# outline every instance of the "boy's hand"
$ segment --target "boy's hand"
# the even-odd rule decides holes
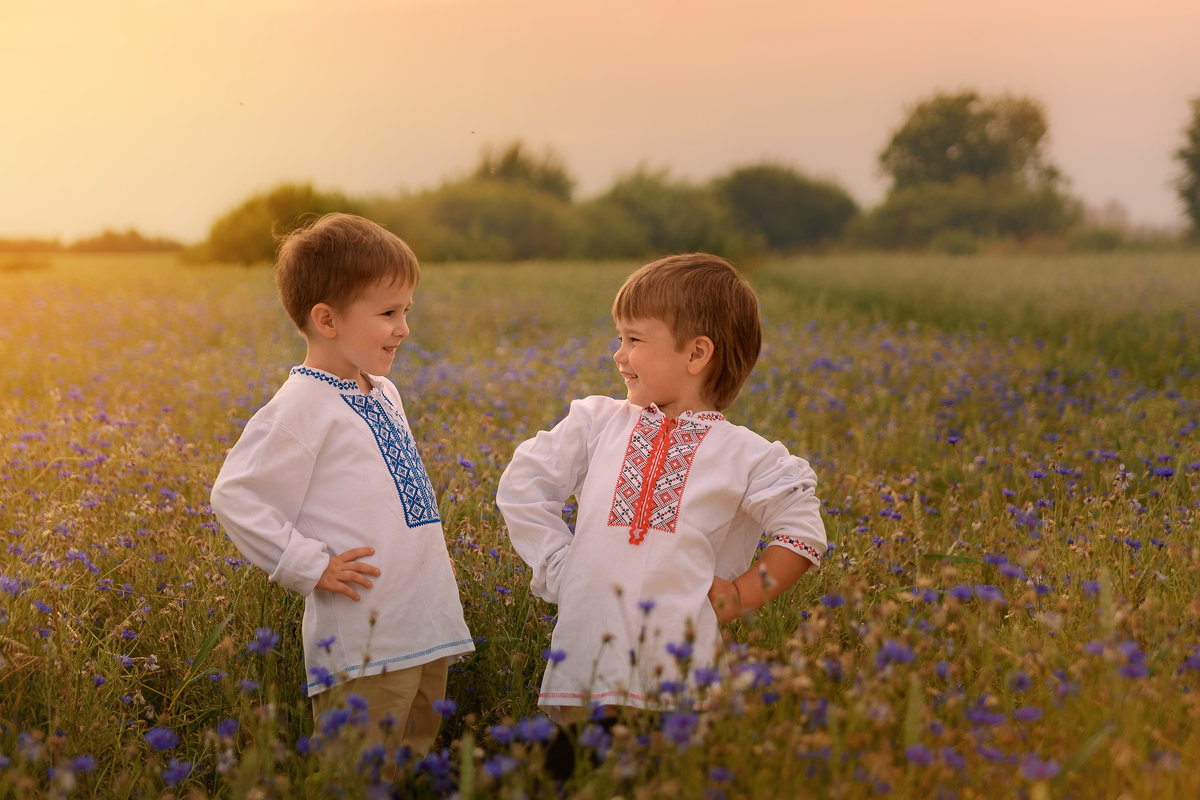
[[[358,602],[360,597],[350,584],[356,583],[370,589],[372,583],[367,576],[380,576],[380,570],[375,566],[356,560],[375,554],[374,548],[369,547],[358,547],[330,557],[329,563],[315,587],[316,589],[345,595]]]
[[[741,603],[737,588],[733,582],[718,577],[714,577],[708,596],[711,604],[714,609],[719,624],[723,624],[737,618],[741,612]]]

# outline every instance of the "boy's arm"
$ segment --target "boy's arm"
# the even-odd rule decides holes
[[[761,557],[744,573],[731,581],[715,577],[708,596],[717,614],[719,624],[729,622],[743,614],[753,612],[790,589],[813,564],[809,559],[785,547],[768,547]]]
[[[549,602],[557,602],[560,571],[574,535],[562,517],[562,506],[569,497],[578,494],[587,466],[587,436],[591,421],[583,401],[574,401],[568,416],[550,431],[543,431],[518,446],[510,463],[502,475],[497,490],[497,504],[504,518],[514,549],[532,569],[531,591]]]
[[[827,548],[826,532],[820,514],[820,501],[816,494],[816,476],[808,463],[792,455],[780,443],[773,443],[764,458],[752,469],[748,491],[742,503],[746,513],[761,524],[767,540],[767,547],[758,560],[731,581],[716,576],[711,587],[709,596],[720,622],[726,622],[744,613],[756,610],[788,590],[813,566],[818,566]]]
[[[306,596],[316,588],[330,563],[330,554],[325,544],[297,531],[292,521],[297,519],[312,472],[316,455],[301,441],[281,425],[257,424],[252,421],[229,453],[213,486],[211,502],[214,512],[226,533],[246,559],[268,573],[270,580]]]

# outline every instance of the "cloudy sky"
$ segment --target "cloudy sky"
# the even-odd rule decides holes
[[[1050,152],[1077,194],[1093,206],[1118,201],[1136,224],[1171,225],[1182,221],[1180,205],[1170,186],[1192,98],[1200,95],[1200,2],[1189,0],[447,0],[0,0],[0,235],[75,238],[113,227],[197,241],[215,218],[249,196],[286,180],[358,194],[420,190],[472,169],[483,148],[521,139],[535,151],[554,147],[578,181],[578,195],[595,194],[638,165],[669,169],[674,176],[700,181],[747,163],[769,160],[840,182],[865,207],[880,201],[886,189],[876,158],[911,106],[935,92],[969,88],[1026,95],[1043,102],[1050,125]]]

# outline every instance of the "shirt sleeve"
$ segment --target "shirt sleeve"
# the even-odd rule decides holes
[[[817,478],[814,472],[807,462],[789,453],[781,443],[774,441],[752,472],[743,505],[745,512],[761,524],[767,540],[767,546],[780,546],[788,548],[806,558],[818,567],[828,547],[826,533],[820,513],[820,501],[816,493]]]
[[[325,544],[298,531],[295,525],[315,464],[315,451],[282,424],[251,420],[238,441],[230,451],[213,486],[210,500],[215,514],[228,536],[248,560],[268,573],[270,580],[306,596],[312,592],[328,564],[330,555]]]
[[[538,596],[554,604],[558,601],[561,568],[574,536],[562,517],[563,504],[568,498],[579,493],[586,471],[588,456],[588,438],[592,420],[585,400],[572,401],[568,416],[551,430],[542,432],[518,446],[498,485],[497,504],[505,520],[511,542],[519,555],[532,569],[531,590]]]

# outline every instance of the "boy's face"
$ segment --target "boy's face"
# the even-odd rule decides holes
[[[337,333],[331,343],[334,351],[333,358],[339,362],[336,369],[326,369],[344,378],[357,378],[359,371],[382,376],[389,371],[400,343],[410,333],[406,316],[412,305],[414,286],[397,283],[374,283],[342,308],[333,310]]]
[[[686,411],[699,411],[711,409],[700,395],[701,382],[689,368],[690,354],[689,348],[677,349],[674,334],[662,320],[649,319],[615,320],[620,345],[613,357],[627,388],[629,402],[643,408],[653,403],[669,417],[675,417]]]

